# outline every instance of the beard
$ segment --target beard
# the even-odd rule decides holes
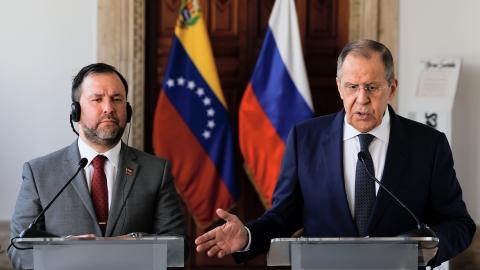
[[[89,127],[85,125],[83,126],[83,130],[86,138],[93,143],[96,144],[109,147],[116,145],[120,141],[123,134],[125,127],[125,123],[122,127],[120,124],[120,121],[115,117],[111,115],[107,115],[101,119],[96,123],[94,127]],[[102,125],[102,121],[106,119],[113,120],[113,123],[109,123],[108,125]]]

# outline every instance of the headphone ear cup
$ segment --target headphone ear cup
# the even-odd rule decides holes
[[[133,114],[133,110],[130,104],[128,103],[130,102],[127,102],[126,107],[127,117],[127,121],[125,122],[129,123],[131,122],[132,114]]]
[[[72,121],[77,122],[79,122],[80,118],[81,111],[80,107],[80,103],[78,102],[72,102],[71,107],[71,115]]]

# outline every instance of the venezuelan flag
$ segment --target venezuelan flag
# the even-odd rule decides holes
[[[194,1],[182,1],[180,11],[170,52],[167,70],[164,76],[162,90],[159,96],[154,118],[153,139],[153,146],[156,155],[169,159],[172,163],[172,172],[178,190],[199,225],[206,225],[216,219],[215,209],[219,207],[226,208],[231,208],[238,195],[234,174],[234,148],[232,130],[229,120],[227,106],[221,88],[206,28],[198,3]]]
[[[245,161],[246,169],[266,207],[271,207],[273,193],[280,171],[281,163],[289,130],[298,122],[313,117],[313,107],[303,57],[294,0],[276,0],[269,21],[269,25],[253,74],[242,99],[239,111],[239,136],[240,148]]]

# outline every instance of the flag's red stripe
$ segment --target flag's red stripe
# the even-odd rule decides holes
[[[175,109],[170,101],[162,91],[158,100],[157,108],[154,118],[153,143],[154,150],[156,155],[166,158],[172,161],[172,172],[175,177],[175,182],[178,190],[185,202],[196,218],[197,222],[202,225],[216,219],[215,209],[220,207],[228,209],[232,206],[233,202],[228,190],[217,171],[214,164],[189,128]]]
[[[279,175],[283,153],[285,148],[285,144],[277,132],[262,108],[255,95],[251,85],[249,83],[242,99],[239,112],[239,136],[240,148],[248,168],[252,174],[256,186],[265,203],[270,207],[272,200],[272,195]]]

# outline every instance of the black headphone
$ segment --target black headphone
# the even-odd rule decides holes
[[[74,122],[79,122],[80,118],[81,111],[80,104],[79,102],[72,102],[71,107],[71,114],[70,112],[71,120]],[[133,111],[131,106],[128,101],[126,104],[127,119],[126,122],[129,123],[130,123]]]

